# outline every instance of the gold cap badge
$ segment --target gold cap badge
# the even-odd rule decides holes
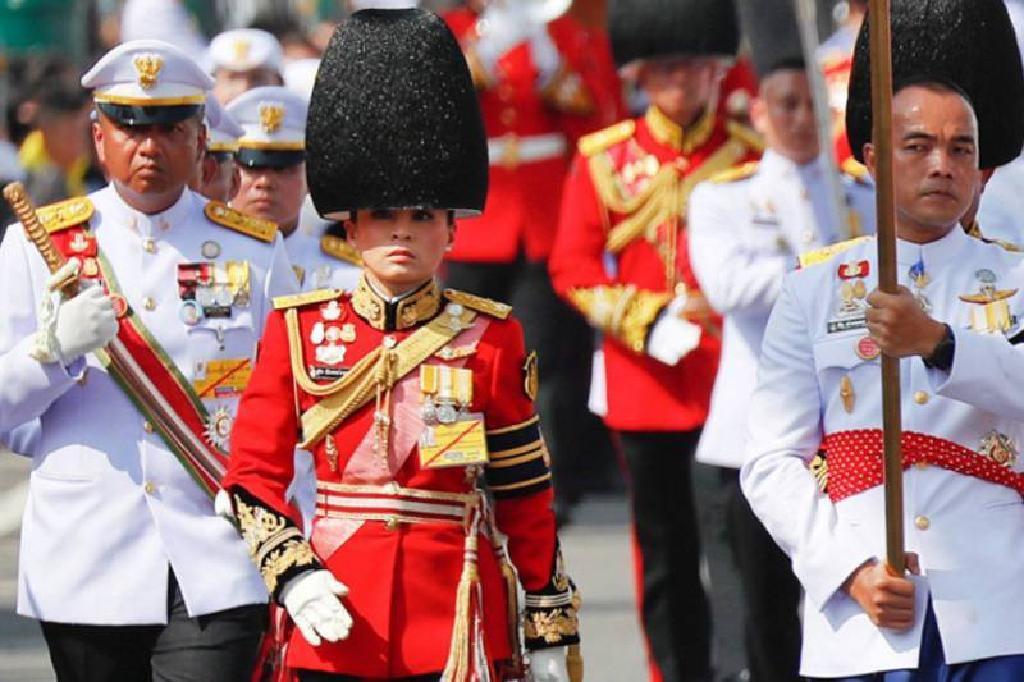
[[[239,39],[234,42],[233,47],[235,61],[240,62],[247,61],[251,47],[250,41],[243,39]]]
[[[148,90],[156,85],[157,78],[164,64],[163,58],[154,54],[141,55],[136,56],[133,61],[134,66],[138,75],[138,82],[141,88]]]
[[[268,135],[277,132],[280,128],[284,119],[285,109],[283,104],[279,103],[261,103],[259,107],[260,123],[263,130]]]

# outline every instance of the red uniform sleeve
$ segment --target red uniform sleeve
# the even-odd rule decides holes
[[[557,237],[549,263],[553,284],[559,294],[578,309],[594,327],[615,338],[635,352],[643,353],[648,331],[671,298],[671,294],[640,289],[619,283],[607,274],[604,263],[606,242],[610,217],[595,188],[590,169],[591,160],[578,153],[566,181]]]
[[[558,544],[554,515],[551,508],[553,499],[547,449],[542,438],[539,421],[534,411],[531,386],[536,386],[536,358],[526,354],[521,326],[514,319],[507,322],[494,361],[490,399],[485,414],[490,461],[485,477],[495,499],[495,518],[498,529],[508,537],[509,555],[527,594],[525,631],[527,647],[532,649],[573,644],[579,641],[578,624],[570,581],[565,573]]]

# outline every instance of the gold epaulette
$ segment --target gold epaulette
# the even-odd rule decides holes
[[[245,214],[218,201],[209,201],[205,208],[205,214],[210,221],[216,224],[246,235],[267,243],[273,242],[278,229],[277,225],[273,222]]]
[[[578,143],[578,148],[583,157],[589,157],[599,153],[618,143],[622,142],[632,137],[635,132],[636,126],[635,120],[628,119],[606,128],[587,135],[581,138]]]
[[[721,171],[712,176],[709,181],[713,183],[730,183],[749,178],[755,174],[759,166],[759,161],[753,161]]]
[[[362,268],[363,262],[358,252],[350,245],[346,239],[331,235],[325,235],[320,239],[321,250],[326,254],[332,257]]]
[[[445,288],[444,293],[445,298],[453,303],[459,304],[474,311],[486,314],[493,317],[504,320],[511,314],[512,306],[489,299],[464,292]]]
[[[765,147],[763,139],[757,132],[750,128],[737,122],[729,120],[726,124],[726,129],[730,137],[737,138],[749,148],[759,153],[763,152]]]
[[[40,222],[50,234],[71,227],[81,225],[89,220],[94,212],[94,205],[88,197],[76,197],[41,207],[37,209],[37,216]]]
[[[1008,252],[1015,253],[1020,253],[1024,250],[1020,245],[1007,241],[994,238],[982,237],[981,240],[987,243],[996,245]]]
[[[338,298],[343,292],[341,289],[319,289],[297,294],[274,297],[272,301],[275,310],[280,310],[304,306],[309,304],[320,303]]]
[[[852,157],[847,159],[842,163],[841,168],[842,172],[859,184],[864,185],[871,185],[870,175],[867,168]]]
[[[837,243],[815,250],[803,253],[799,257],[799,266],[802,268],[821,263],[826,262],[838,254],[844,252],[868,239],[870,237],[859,237],[852,239]]]

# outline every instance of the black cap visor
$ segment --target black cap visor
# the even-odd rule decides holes
[[[305,159],[305,150],[256,149],[245,147],[238,150],[235,154],[236,163],[247,168],[266,168],[281,169],[291,167],[302,163]]]
[[[156,125],[177,123],[192,117],[197,117],[202,109],[203,105],[199,104],[171,105],[167,106],[143,106],[116,104],[109,102],[97,102],[96,107],[105,116],[122,125],[130,126]]]

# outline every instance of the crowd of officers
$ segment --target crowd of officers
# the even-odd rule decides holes
[[[1014,163],[1024,140],[1024,76],[1004,0],[894,0],[894,153],[899,293],[876,292],[874,167],[864,2],[849,2],[839,30],[815,51],[805,49],[795,13],[772,2],[613,0],[606,31],[583,25],[558,2],[472,1],[439,16],[402,0],[367,0],[336,30],[321,59],[287,60],[276,36],[255,27],[218,34],[200,59],[161,40],[127,40],[108,52],[72,87],[59,72],[42,79],[15,162],[0,146],[0,172],[27,182],[40,230],[9,228],[0,250],[0,439],[33,461],[19,565],[18,613],[40,620],[58,680],[525,680],[523,647],[536,682],[581,679],[579,621],[587,610],[563,560],[557,533],[585,492],[604,486],[617,460],[630,498],[638,608],[649,667],[630,680],[717,681],[702,547],[724,532],[741,583],[746,667],[736,680],[977,681],[1024,679],[1024,643],[1019,612],[1022,524],[1020,356],[1022,265],[1009,236],[986,231],[982,190],[997,168]],[[879,355],[902,358],[907,576],[884,566]],[[701,536],[693,461],[720,468],[721,513]]]

